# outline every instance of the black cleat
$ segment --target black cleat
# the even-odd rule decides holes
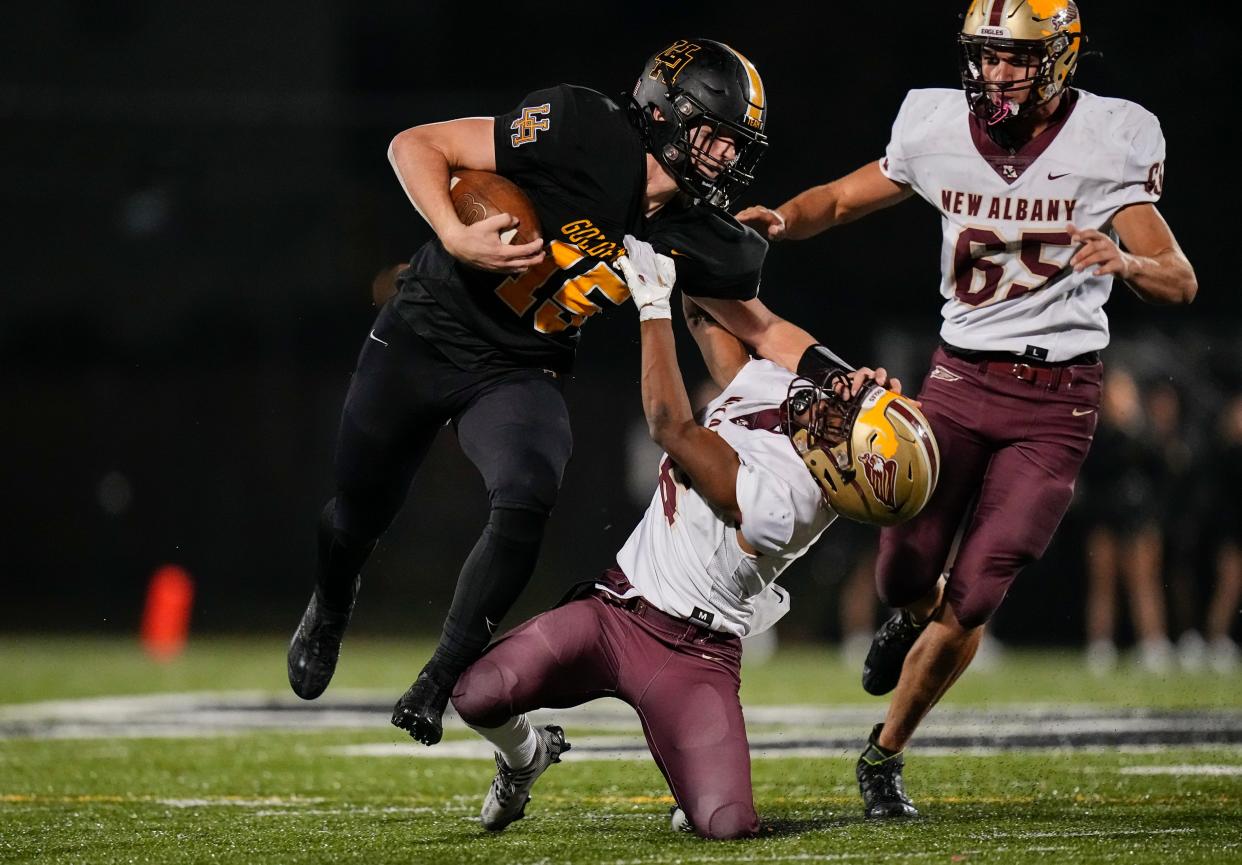
[[[902,774],[904,763],[903,752],[890,753],[879,748],[876,742],[884,724],[877,724],[873,729],[866,748],[861,755],[856,766],[856,776],[863,801],[865,818],[870,819],[918,818],[919,813],[905,792]]]
[[[339,657],[342,640],[353,611],[353,601],[345,610],[334,610],[324,606],[315,591],[312,596],[300,623],[290,643],[287,658],[288,678],[293,691],[302,699],[313,700],[325,691],[333,676]],[[360,583],[360,578],[355,580],[352,593],[355,599]]]
[[[430,665],[422,670],[416,680],[395,705],[391,719],[393,725],[408,732],[413,739],[429,747],[442,739],[442,716],[447,706],[455,680],[445,682],[440,676],[432,676]]]
[[[927,624],[916,625],[907,611],[899,610],[879,627],[874,637],[863,666],[862,684],[865,691],[876,696],[887,694],[895,688],[899,680],[905,659]]]

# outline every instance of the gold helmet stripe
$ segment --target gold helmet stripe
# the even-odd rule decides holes
[[[765,93],[761,77],[753,64],[743,55],[731,47],[726,45],[742,64],[747,74],[749,82],[748,106],[746,116],[753,126],[758,127],[762,125],[762,113],[765,106]]]

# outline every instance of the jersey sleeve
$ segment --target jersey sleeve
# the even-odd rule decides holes
[[[895,182],[911,186],[915,185],[915,179],[907,154],[906,141],[915,99],[914,91],[910,91],[904,99],[894,123],[884,157],[880,161],[880,168],[883,174]]]
[[[792,488],[776,474],[744,459],[739,469],[736,485],[737,500],[742,519],[740,529],[747,542],[761,554],[780,556],[789,545],[796,527],[797,511]]]
[[[761,273],[767,250],[767,243],[757,232],[741,224],[727,213],[707,205],[695,205],[660,219],[654,226],[647,239],[659,253],[672,256],[676,266],[677,288],[690,296],[717,299],[748,300],[758,296]]]
[[[578,118],[577,104],[572,89],[565,84],[535,91],[523,98],[515,108],[494,118],[494,139],[497,173],[515,180],[524,176],[554,177],[568,161],[575,149],[574,141]]]
[[[1166,148],[1165,141],[1158,119],[1148,112],[1138,109],[1138,116],[1132,126],[1120,184],[1118,207],[1139,203],[1153,203],[1159,200],[1162,194]]]

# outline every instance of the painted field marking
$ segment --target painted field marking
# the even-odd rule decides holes
[[[1242,775],[1242,765],[1214,764],[1185,764],[1169,766],[1139,766],[1123,767],[1118,770],[1120,774],[1128,775],[1217,776],[1225,776]]]

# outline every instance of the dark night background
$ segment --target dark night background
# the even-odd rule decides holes
[[[311,587],[315,520],[328,495],[336,422],[356,353],[372,319],[370,280],[380,268],[406,258],[430,235],[391,173],[384,151],[393,134],[416,123],[504,111],[530,90],[567,80],[617,94],[628,89],[646,56],[675,37],[702,35],[729,42],[756,63],[769,90],[771,148],[744,203],[775,203],[881,155],[902,96],[913,86],[956,86],[957,4],[721,3],[488,4],[397,2],[212,3],[51,0],[7,16],[0,62],[4,231],[0,233],[0,350],[3,576],[0,631],[55,630],[132,633],[148,577],[163,562],[182,564],[198,581],[194,626],[200,631],[292,631]],[[1136,100],[1160,117],[1168,143],[1167,182],[1161,208],[1199,274],[1200,298],[1189,308],[1146,307],[1119,283],[1108,307],[1118,341],[1105,360],[1127,359],[1144,379],[1171,378],[1183,392],[1189,424],[1208,430],[1214,405],[1239,388],[1242,307],[1236,282],[1237,114],[1232,57],[1240,35],[1234,18],[1180,11],[1201,6],[1083,1],[1081,13],[1098,56],[1082,62],[1077,84],[1093,92]],[[763,298],[857,363],[879,361],[916,382],[938,328],[938,217],[917,199],[805,243],[776,245],[768,257]],[[510,621],[549,604],[568,585],[605,567],[634,524],[655,482],[628,492],[627,463],[642,459],[636,318],[625,308],[589,323],[569,394],[576,449],[534,582]],[[446,431],[417,479],[408,504],[368,567],[356,622],[359,632],[435,628],[487,510],[481,483]],[[1072,512],[1046,560],[1023,575],[996,626],[1003,639],[1076,642],[1082,629],[1080,523]],[[832,636],[836,588],[853,547],[871,536],[856,529],[797,564],[783,581],[797,599],[783,634]],[[703,378],[701,362],[685,354],[689,382]]]

